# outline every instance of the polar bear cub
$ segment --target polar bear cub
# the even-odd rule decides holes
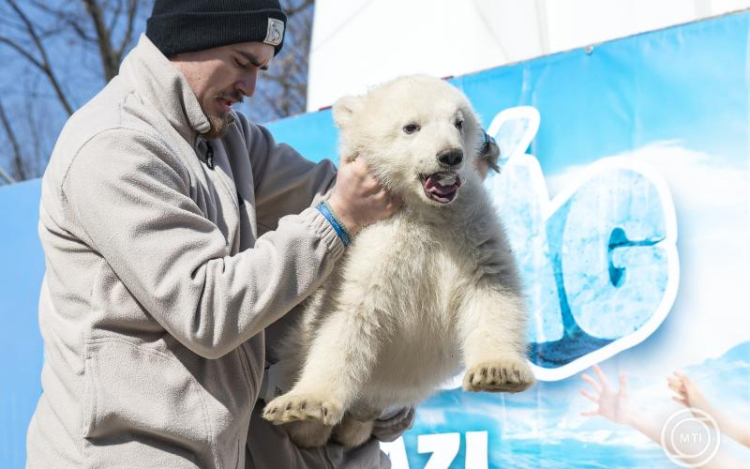
[[[398,78],[362,96],[341,98],[333,107],[333,117],[340,130],[341,161],[364,158],[377,179],[405,202],[394,217],[362,229],[323,286],[308,301],[300,321],[278,350],[285,375],[295,380],[291,390],[266,404],[264,418],[278,424],[285,424],[294,442],[303,447],[324,445],[331,436],[349,448],[361,444],[370,437],[373,419],[390,410],[419,404],[465,366],[463,386],[466,391],[519,392],[533,385],[534,379],[526,360],[526,316],[519,278],[506,236],[474,165],[484,138],[478,119],[462,92],[441,80],[421,75]]]

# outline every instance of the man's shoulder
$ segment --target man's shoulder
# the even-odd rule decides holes
[[[89,140],[102,133],[120,130],[127,131],[127,130],[140,131],[146,133],[155,133],[145,120],[135,117],[132,112],[133,102],[138,99],[132,91],[115,78],[101,91],[88,102],[76,111],[68,120],[62,130],[56,146],[60,146],[64,150],[75,152]]]
[[[131,91],[115,78],[100,92],[73,114],[65,124],[55,145],[44,178],[52,178],[61,181],[78,154],[94,140],[106,140],[112,149],[132,147],[135,142],[133,134],[159,141],[158,134],[148,122],[133,113],[133,101],[138,99]]]

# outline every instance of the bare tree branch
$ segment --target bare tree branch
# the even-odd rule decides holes
[[[28,0],[30,4],[39,10],[61,22],[62,24],[57,28],[64,32],[64,27],[69,27],[75,35],[77,35],[80,39],[90,43],[96,42],[95,38],[89,34],[83,26],[82,18],[76,16],[68,11],[61,8],[53,8],[47,5],[46,2],[38,0]]]
[[[118,62],[121,62],[124,56],[125,49],[132,39],[134,29],[135,21],[137,15],[139,3],[138,0],[128,0],[128,12],[127,17],[126,30],[123,36],[117,51],[117,56]]]
[[[50,64],[46,50],[38,35],[35,27],[28,17],[18,5],[15,0],[6,0],[6,1],[26,26],[27,32],[31,38],[42,60],[37,59],[29,60],[31,56],[29,53],[22,53],[23,56],[42,71],[48,79],[54,90],[60,102],[68,114],[72,116],[73,108],[62,89],[61,85]],[[13,41],[3,40],[2,42],[12,46],[14,45]],[[13,47],[19,52],[19,48]]]
[[[25,58],[30,63],[44,72],[46,67],[40,62],[32,55],[22,46],[18,44],[9,38],[0,35],[0,43],[4,43],[13,49]]]
[[[285,13],[289,19],[290,18],[300,12],[314,5],[314,0],[304,0],[297,5],[290,7],[285,7]]]
[[[4,106],[2,105],[2,101],[0,101],[0,121],[10,142],[13,153],[13,163],[14,171],[18,179],[22,180],[26,179],[24,167],[24,159],[15,133],[7,117]]]
[[[106,81],[108,81],[116,75],[119,67],[119,61],[111,47],[110,36],[110,32],[107,28],[104,19],[104,13],[96,0],[82,0],[93,23],[96,33],[98,46],[103,69],[103,73]]]
[[[111,32],[115,29],[118,21],[122,12],[123,4],[123,0],[117,0],[117,3],[114,12],[111,16],[109,24],[106,29]],[[105,13],[107,10],[107,1],[102,5],[102,9]]]
[[[0,166],[0,177],[1,177],[7,181],[7,183],[12,184],[14,184],[16,181],[5,171]]]

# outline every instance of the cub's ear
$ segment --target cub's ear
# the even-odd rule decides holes
[[[356,114],[363,106],[362,98],[358,96],[346,96],[337,100],[334,104],[332,110],[334,121],[339,128],[344,128],[351,120],[354,114]]]

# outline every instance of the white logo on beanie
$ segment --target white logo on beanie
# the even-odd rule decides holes
[[[283,21],[273,18],[268,18],[268,24],[267,33],[266,37],[263,42],[270,45],[274,46],[278,46],[281,42],[283,38],[284,34],[284,25]]]

